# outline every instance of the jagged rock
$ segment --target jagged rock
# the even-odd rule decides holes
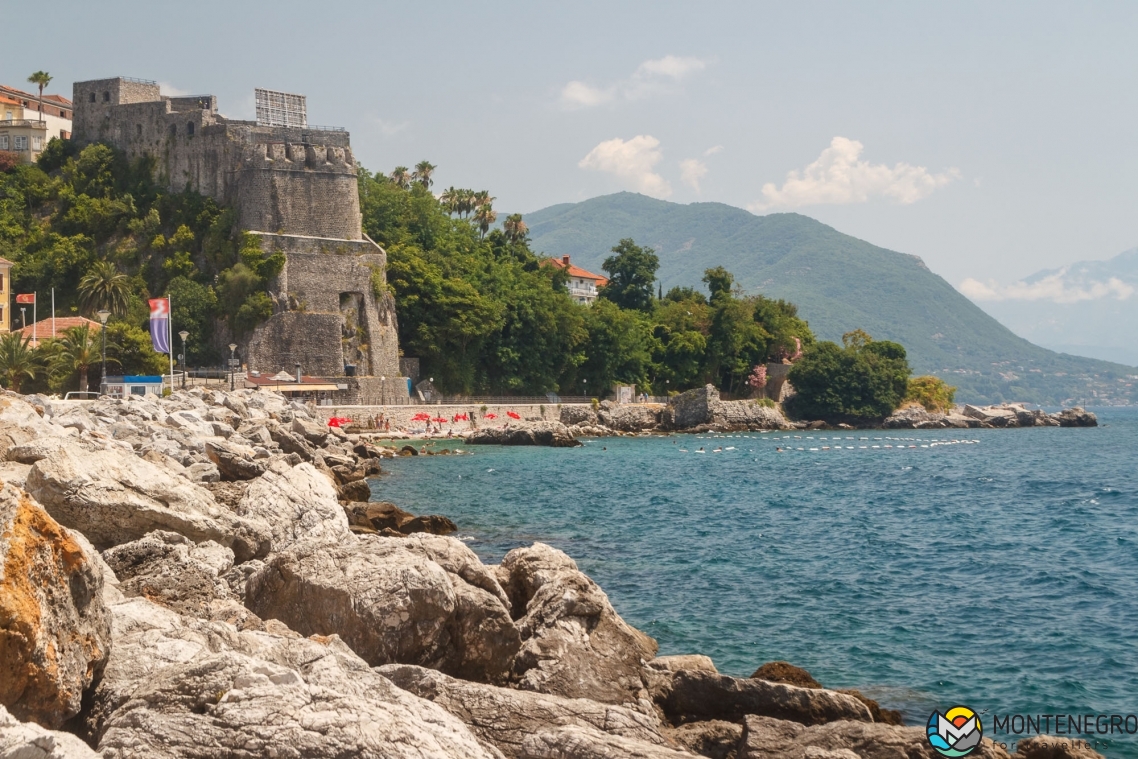
[[[705,655],[695,654],[658,656],[647,663],[649,667],[673,672],[683,669],[705,671],[713,673],[718,672],[711,658]]]
[[[604,592],[589,578],[578,570],[575,562],[562,552],[542,543],[516,549],[507,554],[498,570],[498,577],[510,600],[523,640],[522,647],[514,661],[513,672],[519,688],[574,698],[583,697],[607,703],[635,702],[646,695],[640,672],[643,662],[654,657],[658,646],[653,639],[625,623],[615,611]]]
[[[35,723],[22,723],[10,714],[4,707],[0,704],[0,759],[98,759],[97,755],[75,735],[46,729]]]
[[[657,718],[623,707],[603,704],[585,699],[571,699],[455,679],[434,670],[408,665],[393,664],[375,669],[401,688],[437,704],[470,726],[479,738],[495,746],[508,757],[521,756],[521,747],[526,735],[555,726],[577,725],[594,728],[603,732],[653,744],[664,744]]]
[[[255,479],[265,473],[265,465],[260,461],[254,459],[254,452],[250,449],[244,450],[240,447],[231,443],[218,440],[214,440],[205,442],[205,452],[211,462],[217,466],[222,480],[226,481],[247,480]]]
[[[135,456],[108,451],[91,452],[68,446],[35,463],[27,478],[27,489],[60,524],[80,531],[98,547],[107,547],[137,539],[158,528],[180,533],[195,541],[213,540],[232,549],[239,562],[267,554],[271,545],[271,532],[264,522],[235,515],[215,502],[209,492]]]
[[[1081,407],[1074,407],[1050,416],[1062,427],[1092,427],[1097,426],[1097,418],[1095,414],[1086,411]]]
[[[314,449],[301,437],[275,424],[268,428],[271,439],[286,454],[297,454],[303,461],[312,462],[314,457]]]
[[[821,689],[825,687],[816,680],[805,670],[783,661],[774,661],[763,665],[750,677],[778,683],[783,683],[806,688]],[[874,722],[896,725],[903,725],[902,714],[897,710],[883,709],[877,701],[866,696],[856,689],[836,689],[835,692],[851,696],[862,702],[869,710]]]
[[[412,537],[405,540],[365,535],[332,546],[305,542],[270,558],[263,569],[249,578],[245,603],[262,618],[276,618],[303,634],[337,634],[369,664],[408,663],[432,667],[468,679],[494,681],[504,678],[519,644],[518,633],[501,598],[484,587],[495,582],[486,569],[480,575],[474,568],[478,559],[460,542],[445,538]],[[435,541],[448,541],[445,552]]]
[[[55,521],[23,491],[7,483],[0,488],[0,703],[22,720],[30,720],[54,729],[79,712],[83,691],[99,676],[107,660],[111,643],[111,621],[102,599],[104,579],[102,565],[89,553],[83,541]]]
[[[287,550],[300,540],[335,544],[351,538],[347,519],[329,479],[310,464],[305,463],[292,467],[275,462],[261,477],[251,482],[235,509],[235,514],[269,524],[271,528],[273,551],[278,552]]]
[[[628,432],[635,432],[654,429],[659,425],[661,409],[657,406],[649,406],[638,404],[613,404],[609,400],[601,404],[601,409],[597,415],[599,422],[610,429]]]
[[[591,427],[596,425],[598,421],[597,412],[589,406],[577,405],[565,405],[561,407],[559,416],[561,423],[567,426],[577,425]]]
[[[694,755],[684,751],[611,734],[589,727],[574,725],[543,730],[525,737],[518,758],[523,759],[691,759]]]
[[[581,445],[568,431],[566,427],[558,422],[552,423],[538,423],[529,427],[503,428],[488,428],[477,431],[463,440],[467,444],[492,444],[512,446],[523,446],[574,447]]]
[[[329,426],[297,418],[292,421],[291,431],[295,434],[302,436],[306,441],[315,446],[319,447],[324,445],[329,436]]]
[[[415,516],[388,502],[380,502],[360,503],[344,504],[349,521],[353,525],[380,532],[391,530],[403,535],[418,533],[426,533],[438,535],[447,535],[456,531],[457,527],[453,521],[441,515]]]
[[[0,482],[8,483],[22,489],[25,485],[27,476],[32,466],[13,462],[0,462]]]
[[[216,464],[209,462],[196,462],[185,468],[185,476],[192,482],[199,484],[210,484],[220,482],[222,478],[220,471]]]
[[[186,616],[227,622],[241,629],[260,629],[263,623],[231,593],[229,584],[221,577],[233,567],[234,556],[231,550],[212,541],[196,545],[178,533],[156,531],[139,540],[117,546],[104,552],[103,557],[119,579],[118,589],[126,597],[143,597]]]
[[[74,445],[95,450],[99,447],[70,438],[46,436],[40,437],[28,442],[13,446],[8,449],[6,457],[8,461],[31,465],[44,458],[65,445]]]
[[[61,428],[47,421],[23,397],[5,390],[0,396],[0,459],[6,458],[10,448],[48,437],[58,437],[62,432]]]
[[[882,426],[887,429],[912,429],[934,427],[947,427],[948,425],[944,414],[934,414],[927,411],[922,407],[914,405],[897,410],[883,421]]]
[[[487,759],[501,754],[481,745],[462,723],[440,708],[401,690],[373,671],[337,638],[304,639],[282,628],[279,632],[238,632],[228,625],[185,618],[139,598],[115,606],[115,650],[95,697],[88,727],[103,759],[209,757],[367,757]]]
[[[928,744],[924,728],[895,726],[853,721],[836,721],[814,726],[805,726],[796,722],[762,716],[748,715],[743,720],[743,734],[736,759],[867,759],[939,759],[940,755]],[[1007,752],[995,745],[987,738],[971,756],[981,759],[1007,759]]]
[[[457,525],[447,517],[439,515],[426,515],[415,517],[405,522],[399,527],[399,531],[405,534],[425,533],[436,535],[449,535],[457,530]]]
[[[671,398],[661,415],[661,426],[667,429],[787,429],[792,426],[777,408],[766,405],[754,400],[722,401],[718,389],[709,383],[703,387],[687,391]]]
[[[364,479],[346,483],[339,488],[338,493],[339,500],[347,502],[366,502],[370,500],[371,494],[370,484]]]
[[[854,697],[828,690],[807,688],[755,679],[737,678],[703,671],[687,670],[666,673],[656,669],[653,685],[653,697],[673,724],[711,720],[739,721],[747,714],[757,714],[812,725],[839,720],[872,721],[868,708]]]
[[[212,494],[216,502],[232,510],[236,509],[237,505],[244,496],[250,482],[244,481],[222,482],[220,481],[201,483],[202,487]]]
[[[737,749],[744,729],[739,724],[718,720],[688,723],[675,728],[665,728],[663,734],[675,745],[698,755],[712,759],[735,759]]]

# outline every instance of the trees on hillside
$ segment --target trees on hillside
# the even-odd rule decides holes
[[[79,282],[78,291],[81,306],[89,314],[105,309],[114,315],[122,315],[127,309],[130,292],[130,278],[117,270],[112,262],[104,260],[94,262]]]
[[[606,258],[602,264],[602,269],[609,274],[609,282],[602,289],[599,297],[609,301],[624,309],[634,309],[645,312],[652,311],[655,279],[659,266],[659,260],[657,255],[649,249],[639,246],[630,238],[625,238],[612,248],[614,255]]]
[[[19,332],[11,332],[0,337],[0,379],[3,379],[5,387],[15,392],[19,392],[23,379],[34,379],[39,368],[37,358],[29,347],[30,339]]]

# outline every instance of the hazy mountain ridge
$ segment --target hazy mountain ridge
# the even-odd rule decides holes
[[[959,399],[980,401],[1023,400],[1047,404],[1067,402],[1108,403],[1138,402],[1133,367],[1053,353],[1018,337],[933,272],[916,256],[890,251],[842,233],[806,216],[790,213],[760,216],[720,203],[675,204],[631,193],[620,193],[573,204],[562,204],[525,215],[535,248],[551,256],[571,255],[575,264],[597,272],[613,244],[626,236],[656,249],[661,261],[660,277],[665,290],[674,285],[699,285],[704,269],[719,265],[727,267],[745,289],[795,301],[818,336],[839,340],[842,333],[859,327],[880,339],[894,339],[906,345],[915,371],[940,374],[960,388]]]
[[[1064,267],[1039,271],[1008,287],[991,289],[991,295],[975,298],[985,310],[1010,327],[1015,333],[1047,348],[1138,366],[1138,338],[1134,328],[1138,323],[1138,247],[1107,260],[1081,261]]]

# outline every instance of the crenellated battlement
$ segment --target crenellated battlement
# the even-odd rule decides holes
[[[316,145],[308,143],[275,143],[263,142],[246,147],[243,152],[243,165],[247,167],[277,170],[306,170],[356,174],[356,165],[350,148],[333,145]]]

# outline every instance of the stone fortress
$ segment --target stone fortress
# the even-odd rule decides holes
[[[239,229],[258,235],[265,252],[283,251],[287,264],[270,288],[275,313],[239,348],[250,372],[265,376],[297,370],[347,388],[338,394],[337,402],[399,403],[408,397],[406,378],[401,377],[394,300],[386,285],[386,253],[362,232],[356,169],[347,130],[308,126],[303,97],[258,91],[258,121],[230,120],[218,112],[216,96],[163,97],[156,82],[118,77],[74,83],[73,139],[79,143],[107,142],[133,158],[148,156],[155,161],[155,179],[173,191],[192,189],[236,210]],[[289,111],[272,110],[270,96],[289,98]]]

